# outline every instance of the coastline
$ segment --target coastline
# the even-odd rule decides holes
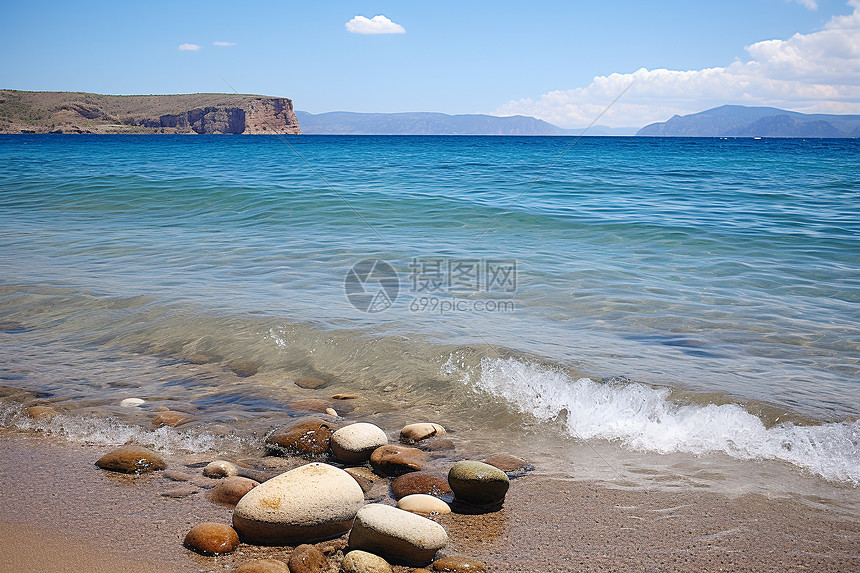
[[[442,553],[463,555],[483,561],[494,571],[796,571],[853,571],[860,562],[860,518],[829,508],[826,501],[809,496],[790,498],[751,494],[735,497],[686,487],[675,491],[613,488],[603,482],[562,480],[540,467],[529,475],[514,480],[502,511],[481,515],[453,515],[436,518],[448,531],[451,542]],[[235,553],[216,558],[199,556],[182,547],[182,538],[193,525],[203,521],[230,522],[231,510],[208,502],[201,491],[178,499],[161,495],[177,485],[159,472],[137,476],[116,475],[98,469],[92,464],[107,448],[82,445],[21,431],[3,430],[0,434],[0,466],[4,503],[0,505],[0,531],[15,535],[0,550],[0,561],[21,565],[38,562],[40,572],[67,571],[71,565],[84,563],[87,570],[116,570],[119,561],[125,571],[228,570],[253,558],[288,559],[290,548],[251,546],[243,543]],[[200,473],[200,462],[216,455],[168,455],[168,469]],[[41,543],[30,550],[27,541],[37,532]],[[406,567],[396,567],[398,573],[412,570]]]

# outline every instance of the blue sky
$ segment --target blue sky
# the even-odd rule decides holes
[[[809,112],[860,113],[860,0],[781,0],[661,1],[427,2],[407,1],[241,2],[40,2],[4,1],[5,32],[0,41],[0,87],[27,90],[67,90],[119,94],[148,94],[234,91],[291,97],[296,108],[316,113],[337,110],[376,112],[428,111],[535,115],[567,128],[586,125],[628,86],[633,86],[598,122],[605,125],[636,126],[726,103],[770,105]],[[354,33],[375,25],[383,34]]]

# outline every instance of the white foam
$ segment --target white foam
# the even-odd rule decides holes
[[[696,454],[723,452],[738,459],[751,460],[777,459],[785,461],[832,481],[852,482],[855,486],[860,485],[860,421],[803,426],[784,423],[767,429],[761,419],[735,404],[713,405],[679,405],[668,400],[669,390],[633,383],[600,383],[587,378],[575,380],[559,370],[511,359],[485,359],[481,363],[480,375],[472,383],[474,388],[504,399],[521,412],[530,414],[541,420],[563,420],[570,435],[582,439],[602,439],[620,442],[628,448],[662,453],[685,452]],[[443,369],[452,370],[450,362]]]

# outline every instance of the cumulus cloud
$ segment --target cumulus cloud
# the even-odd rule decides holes
[[[197,51],[201,49],[201,46],[191,43],[183,43],[178,46],[178,50],[181,51]]]
[[[817,7],[817,2],[814,0],[793,0],[797,3],[811,10],[817,10],[818,6]]]
[[[345,24],[347,31],[351,33],[360,34],[403,34],[407,31],[400,25],[395,23],[383,15],[377,15],[370,19],[363,16],[357,15]]]
[[[855,9],[852,14],[833,17],[821,30],[807,34],[796,34],[787,40],[765,40],[746,47],[748,61],[738,60],[725,66],[694,70],[640,69],[632,73],[617,73],[596,77],[585,87],[546,93],[536,99],[528,98],[511,101],[496,110],[499,115],[523,114],[532,115],[564,127],[586,126],[596,117],[626,88],[631,88],[600,120],[601,124],[613,126],[638,126],[657,121],[663,121],[675,114],[693,113],[722,104],[765,105],[812,113],[860,113],[860,0],[851,0],[848,4]]]
[[[236,45],[236,43],[234,42],[220,41],[214,41],[213,44],[214,46],[223,47],[231,47]]]

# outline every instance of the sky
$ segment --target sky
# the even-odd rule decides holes
[[[331,111],[382,112],[421,111],[535,116],[565,128],[581,127],[593,122],[612,127],[636,127],[725,104],[766,105],[810,113],[860,113],[860,0],[582,1],[574,0],[466,2],[393,0],[232,2],[153,1],[141,3],[85,1],[73,2],[3,0],[4,33],[0,39],[0,89],[78,91],[114,94],[156,94],[204,92],[249,93],[292,98],[295,108],[315,113]]]

